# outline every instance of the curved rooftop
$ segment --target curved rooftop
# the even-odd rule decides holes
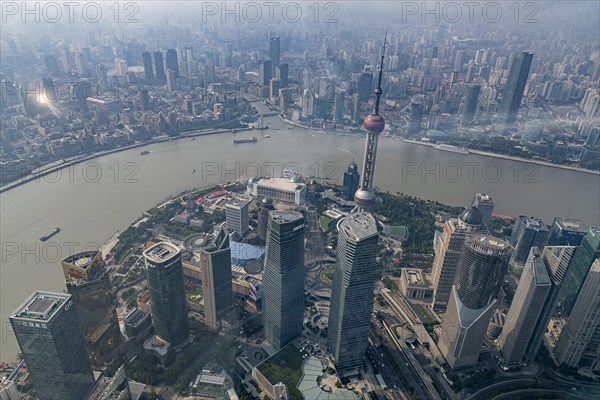
[[[475,207],[471,207],[469,208],[468,208],[460,214],[459,219],[465,223],[471,225],[479,225],[483,223],[483,219],[480,211]]]

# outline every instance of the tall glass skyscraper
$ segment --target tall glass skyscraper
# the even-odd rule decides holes
[[[475,234],[466,239],[463,252],[461,256],[455,280],[455,284],[452,289],[438,344],[440,351],[448,363],[451,369],[455,369],[472,365],[477,362],[485,334],[492,314],[497,302],[497,295],[508,265],[512,250],[508,243],[488,235]]]
[[[171,243],[161,242],[150,247],[143,252],[146,268],[148,287],[151,303],[152,322],[157,336],[176,347],[184,342],[189,337],[188,310],[185,294],[183,271],[180,249]]]
[[[142,53],[143,64],[144,68],[144,72],[146,81],[152,81],[153,79],[152,57],[150,52],[146,51]]]
[[[514,247],[514,250],[512,262],[523,266],[526,261],[530,251],[533,246],[537,246],[542,250],[548,238],[548,229],[541,219],[537,217],[530,217],[523,215],[518,215],[515,222],[510,240],[510,244]]]
[[[546,245],[549,246],[579,246],[586,235],[587,231],[583,222],[577,219],[561,218],[556,217],[554,220],[551,229],[550,229]]]
[[[175,49],[168,49],[166,53],[166,65],[167,69],[172,71],[174,72],[174,76],[176,79],[179,78],[180,74],[179,66],[178,57],[177,53]]]
[[[62,261],[63,272],[65,277],[67,290],[72,296],[86,342],[86,347],[94,365],[100,365],[118,356],[118,348],[121,342],[121,335],[116,310],[117,300],[108,276],[101,253],[97,251],[91,251],[73,254]]]
[[[499,122],[503,125],[503,129],[511,128],[514,124],[521,102],[528,77],[533,57],[533,53],[527,52],[519,52],[514,57],[511,67],[507,83],[499,110]]]
[[[221,321],[233,307],[232,275],[231,264],[231,253],[229,245],[229,237],[228,233],[225,229],[220,228],[215,235],[214,239],[201,249],[199,251],[202,280],[202,287],[204,299],[204,307],[205,321],[207,325],[214,329],[218,328]]]
[[[348,167],[346,172],[344,172],[343,183],[343,195],[346,200],[351,201],[354,199],[354,195],[358,188],[360,183],[360,175],[358,171],[358,165],[353,161]]]
[[[542,314],[543,308],[550,292],[552,285],[548,270],[544,264],[539,248],[533,246],[521,276],[501,334],[498,340],[505,363],[511,365],[517,365],[522,362],[532,335],[535,329],[536,323]]]
[[[593,262],[600,257],[600,227],[590,227],[582,242],[575,252],[565,275],[564,282],[559,295],[558,300],[566,316],[570,315],[580,290],[584,282]]]
[[[162,52],[159,50],[155,52],[154,53],[155,68],[156,76],[157,80],[162,81],[166,81],[166,76]]]
[[[40,400],[77,400],[86,399],[94,387],[94,378],[85,346],[84,339],[72,296],[68,294],[36,291],[9,317],[10,322],[24,358],[27,363],[35,389]]]
[[[359,212],[342,219],[338,224],[337,262],[334,274],[328,328],[328,344],[334,358],[336,367],[341,371],[361,368],[366,348],[368,343],[373,305],[373,292],[375,280],[375,262],[378,249],[378,236],[375,219],[370,213]]]
[[[263,275],[263,321],[265,338],[274,350],[279,350],[301,334],[303,327],[304,297],[304,281],[305,277],[304,264],[304,218],[301,213],[289,211],[278,211],[274,210],[269,213],[266,247],[265,265]]]

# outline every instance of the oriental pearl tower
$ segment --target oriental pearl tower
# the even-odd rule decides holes
[[[360,185],[354,196],[355,206],[353,212],[361,211],[365,211],[369,212],[375,201],[376,196],[372,190],[378,140],[379,134],[385,129],[385,120],[379,113],[379,107],[382,90],[381,86],[387,36],[386,33],[383,46],[377,86],[374,91],[375,95],[375,106],[373,111],[364,121],[363,126],[367,131],[367,137]]]

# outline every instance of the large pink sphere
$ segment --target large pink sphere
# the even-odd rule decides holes
[[[376,115],[370,114],[364,121],[363,127],[368,131],[374,133],[380,133],[384,130],[385,126],[385,121],[383,117],[379,115]]]

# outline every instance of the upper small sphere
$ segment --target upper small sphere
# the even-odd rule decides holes
[[[380,133],[384,130],[385,126],[385,121],[383,117],[379,115],[370,114],[364,121],[363,127],[368,131],[374,133]]]

